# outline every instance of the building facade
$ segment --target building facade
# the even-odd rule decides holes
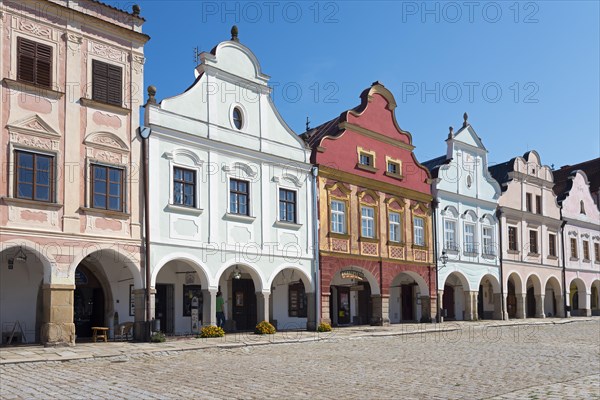
[[[566,298],[571,316],[581,316],[600,315],[599,299],[600,287],[600,213],[592,196],[589,180],[585,172],[577,169],[562,168],[554,172],[555,184],[554,190],[561,206],[561,217],[564,222],[563,229],[563,244],[565,251],[564,257]]]
[[[437,260],[444,258],[444,263],[438,262],[438,296],[442,316],[447,320],[502,319],[502,297],[500,287],[500,274],[498,248],[498,220],[496,216],[496,209],[501,190],[499,185],[490,175],[488,169],[488,152],[483,143],[467,120],[466,112],[462,128],[456,133],[451,129],[446,141],[447,147],[445,155],[423,163],[429,168],[433,179],[432,190],[436,206],[434,222],[435,226]]]
[[[498,213],[500,222],[500,240],[502,251],[502,280],[506,318],[523,318],[564,316],[562,268],[561,260],[563,256],[560,211],[556,196],[553,190],[554,182],[551,168],[541,163],[540,157],[536,151],[529,151],[522,157],[516,157],[507,162],[495,165],[488,169],[501,186],[502,192],[499,201]]]
[[[22,329],[24,335],[17,334],[17,340],[50,344],[73,344],[77,338],[91,337],[91,326],[98,325],[112,328],[117,323],[134,320],[136,303],[132,296],[136,289],[143,289],[140,261],[141,232],[139,199],[140,191],[138,174],[141,144],[136,138],[140,106],[143,102],[139,89],[143,84],[144,43],[150,38],[143,34],[139,6],[131,13],[119,10],[96,1],[3,1],[0,13],[1,43],[2,99],[0,117],[2,128],[0,160],[2,181],[0,188],[0,324],[3,332]]]
[[[429,321],[435,308],[435,270],[432,264],[431,199],[428,170],[420,165],[414,156],[411,134],[400,129],[396,121],[394,111],[396,104],[394,97],[383,85],[376,82],[361,94],[361,105],[306,133],[305,137],[312,149],[312,161],[319,169],[318,187],[319,225],[320,318],[339,326],[351,324],[382,324],[406,321]]]
[[[264,74],[256,56],[239,41],[234,27],[231,40],[221,42],[209,53],[201,53],[201,63],[195,70],[196,80],[186,92],[156,104],[152,96],[146,107],[145,124],[152,130],[149,140],[151,283],[155,306],[154,315],[160,322],[161,330],[169,334],[193,333],[192,298],[198,299],[199,324],[216,325],[216,295],[221,291],[225,302],[226,331],[253,330],[257,322],[268,319],[280,329],[304,328],[314,324],[313,229],[313,181],[310,151],[300,137],[289,128],[278,113],[270,97],[269,76]]]

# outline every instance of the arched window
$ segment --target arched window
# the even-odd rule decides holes
[[[580,214],[584,214],[584,215],[586,214],[585,210],[585,206],[583,200],[581,200],[580,203]]]
[[[243,125],[243,119],[241,110],[237,107],[236,106],[233,110],[233,120],[235,127],[240,131]]]

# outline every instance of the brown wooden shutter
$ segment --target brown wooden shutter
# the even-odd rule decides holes
[[[48,87],[52,87],[52,48],[49,46],[37,43],[36,50],[36,83],[42,86]]]
[[[114,104],[120,106],[122,105],[122,68],[112,65],[108,65],[108,94],[107,103]]]
[[[35,57],[36,43],[18,36],[17,41],[17,51],[18,55],[17,62],[17,79],[32,83],[35,83]]]
[[[122,68],[120,67],[95,60],[93,60],[92,71],[92,99],[94,100],[103,102],[120,106],[122,105]]]

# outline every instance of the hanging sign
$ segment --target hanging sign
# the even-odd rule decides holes
[[[361,271],[349,270],[342,270],[341,273],[341,278],[344,279],[355,279],[360,281],[364,281],[365,279],[364,273],[360,272]]]

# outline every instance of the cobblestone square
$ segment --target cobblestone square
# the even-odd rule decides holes
[[[325,341],[287,344],[273,344],[158,353],[56,362],[8,364],[0,367],[0,399],[88,399],[261,398],[326,399],[389,398],[490,399],[600,399],[600,320],[559,324],[504,326],[491,323],[455,324],[462,329],[453,331],[396,336],[368,337],[352,337],[338,334]]]

